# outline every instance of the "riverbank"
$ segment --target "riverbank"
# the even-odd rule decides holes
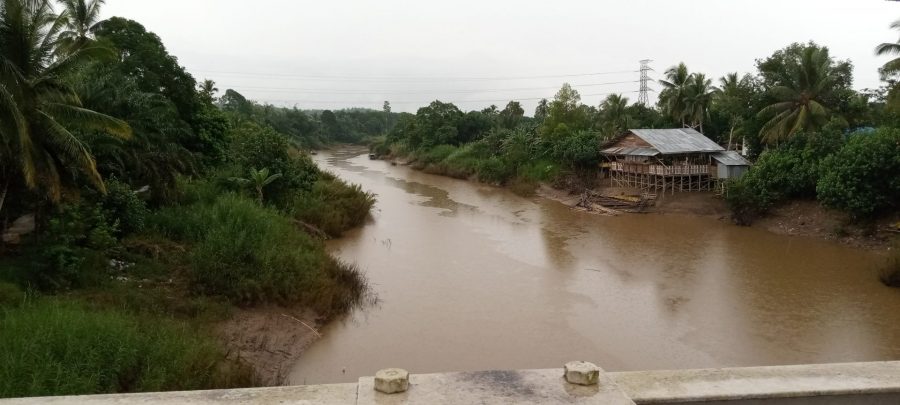
[[[282,385],[290,369],[306,349],[323,335],[318,331],[327,321],[309,308],[300,307],[294,308],[275,306],[261,307],[235,310],[229,318],[221,323],[217,329],[221,340],[228,349],[228,358],[251,366],[256,374],[258,385],[265,386]]]
[[[874,250],[887,250],[892,248],[893,237],[896,233],[888,230],[897,223],[897,218],[885,218],[873,224],[862,226],[854,223],[843,213],[825,208],[815,201],[798,201],[794,200],[775,207],[764,217],[754,222],[750,227],[766,230],[774,234],[813,238],[830,241],[853,247]],[[731,222],[731,213],[724,200],[713,192],[693,192],[659,196],[655,205],[647,210],[648,213],[684,215],[715,218],[721,221]],[[581,198],[580,192],[558,189],[542,183],[537,190],[537,196],[557,201],[576,210]],[[616,194],[627,191],[606,187],[597,187],[593,191],[602,194]],[[609,211],[593,211],[600,214],[609,214]],[[625,215],[640,215],[622,212]]]
[[[777,234],[813,238],[830,241],[853,247],[874,250],[889,250],[892,246],[900,215],[883,218],[871,224],[855,224],[845,213],[825,208],[815,201],[793,200],[777,206],[750,226]],[[661,195],[647,212],[705,217],[713,217],[722,221],[731,222],[731,212],[723,198],[712,192],[691,192]],[[547,182],[530,182],[526,184],[514,182],[506,187],[521,195],[533,194],[560,202],[574,209],[582,209],[577,207],[584,189],[584,179],[575,179],[575,181],[555,181],[565,188],[555,187]],[[428,173],[471,181],[481,181],[474,175],[462,175],[430,165],[388,156],[384,160]],[[603,186],[593,186],[592,191],[604,195],[641,194],[637,191]],[[616,214],[615,210],[599,208],[592,212],[604,215]]]
[[[782,236],[757,228],[736,226],[717,217],[680,214],[588,215],[543,197],[520,197],[507,188],[431,174],[345,150],[323,151],[315,159],[321,167],[378,195],[373,221],[327,244],[332,255],[364,264],[365,273],[381,299],[379,305],[323,327],[323,337],[304,351],[288,379],[289,384],[349,383],[385,367],[402,367],[415,372],[547,367],[577,358],[590,359],[617,371],[887,360],[896,357],[900,335],[897,291],[881,285],[876,274],[885,261],[882,252],[852,248],[812,238]]]

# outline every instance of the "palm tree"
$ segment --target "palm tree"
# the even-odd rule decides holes
[[[711,80],[706,78],[705,74],[699,73],[695,73],[690,75],[685,86],[683,104],[684,110],[682,115],[690,124],[690,128],[699,128],[700,133],[704,132],[703,125],[705,120],[709,115],[708,110],[716,90],[712,84]]]
[[[91,33],[98,24],[100,17],[100,9],[106,0],[60,0],[64,7],[64,10],[60,16],[65,23],[66,30],[60,33],[59,38],[63,46],[68,47],[83,45],[91,39]]]
[[[21,174],[28,189],[44,191],[52,201],[59,201],[64,177],[79,172],[87,177],[102,192],[105,188],[93,157],[83,141],[72,131],[76,130],[103,132],[125,138],[131,136],[131,128],[124,122],[83,107],[78,96],[62,78],[103,50],[94,45],[78,46],[60,51],[60,33],[66,20],[54,13],[49,0],[0,0],[0,167],[5,190],[14,173]]]
[[[241,185],[251,185],[256,189],[258,202],[262,205],[264,201],[264,195],[263,191],[265,187],[281,177],[283,177],[281,173],[269,175],[269,169],[265,168],[258,170],[251,168],[249,178],[240,178],[232,177],[231,180]]]
[[[619,94],[611,94],[600,104],[600,115],[602,124],[609,133],[606,135],[616,135],[628,129],[632,120],[631,116],[628,114],[627,107],[629,99]]]
[[[889,54],[890,55],[895,55],[900,54],[900,41],[896,42],[890,43],[883,43],[877,46],[875,51],[878,56]],[[882,74],[889,75],[900,72],[900,56],[886,63],[882,68]],[[900,30],[900,19],[890,24],[892,29]]]
[[[210,104],[214,103],[216,99],[215,95],[219,90],[216,86],[213,80],[206,79],[198,85],[199,89],[199,94],[202,100]]]
[[[768,142],[776,141],[787,138],[801,131],[817,129],[827,121],[828,112],[820,100],[830,91],[835,82],[835,74],[831,66],[831,61],[827,52],[816,48],[809,48],[803,51],[799,65],[790,70],[787,82],[782,85],[770,88],[768,94],[777,101],[757,113],[759,118],[772,117],[760,130],[760,137]]]
[[[686,107],[685,102],[685,90],[690,74],[688,68],[683,62],[670,68],[665,72],[666,80],[657,80],[664,88],[660,94],[660,102],[663,108],[672,118],[681,122],[686,127],[685,114]]]
[[[730,151],[734,137],[736,131],[743,121],[743,117],[742,113],[748,108],[746,94],[745,90],[748,86],[748,78],[740,78],[737,72],[729,73],[719,79],[719,86],[716,92],[714,101],[729,117],[729,138],[727,147]]]

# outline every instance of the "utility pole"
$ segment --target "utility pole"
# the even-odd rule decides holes
[[[640,90],[639,95],[638,104],[642,104],[646,106],[649,104],[649,97],[648,93],[650,89],[649,88],[648,83],[650,80],[649,73],[653,69],[649,67],[649,63],[653,60],[646,59],[640,61]]]

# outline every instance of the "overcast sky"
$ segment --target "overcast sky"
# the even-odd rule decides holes
[[[874,57],[873,49],[878,43],[898,40],[898,33],[889,29],[890,23],[900,17],[900,3],[878,0],[654,0],[522,1],[324,0],[314,1],[260,0],[107,0],[104,17],[120,16],[136,20],[161,37],[167,47],[198,80],[213,79],[223,91],[230,87],[255,100],[305,108],[381,107],[383,100],[390,100],[395,111],[413,111],[435,99],[454,102],[465,110],[480,109],[494,103],[502,108],[510,98],[522,101],[530,115],[539,97],[551,97],[563,82],[573,83],[587,104],[598,105],[605,93],[622,92],[632,100],[637,100],[639,59],[651,59],[658,78],[666,68],[683,60],[690,69],[717,78],[728,72],[753,72],[754,61],[793,42],[813,40],[830,48],[833,56],[855,63],[855,88],[873,88],[879,85],[877,69],[888,57]]]

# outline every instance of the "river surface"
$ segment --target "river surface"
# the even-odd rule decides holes
[[[653,214],[610,217],[575,211],[557,202],[536,197],[522,198],[500,188],[423,173],[382,161],[371,161],[360,149],[323,153],[315,158],[321,167],[378,195],[370,223],[329,244],[334,255],[361,265],[381,302],[322,328],[324,337],[307,349],[289,375],[289,384],[348,383],[387,367],[402,367],[416,373],[526,368],[556,368],[571,360],[590,360],[611,371],[774,365],[900,359],[900,291],[884,287],[876,280],[877,268],[885,261],[881,255],[819,240],[776,235],[762,230],[739,227],[710,218]]]

